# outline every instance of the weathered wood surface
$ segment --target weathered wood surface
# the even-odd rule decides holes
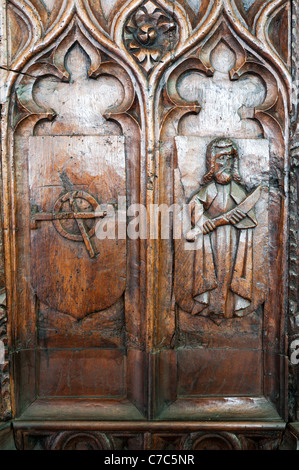
[[[8,345],[1,380],[1,419],[13,419],[17,448],[66,449],[277,449],[287,421],[298,419],[297,367],[289,367],[288,342],[298,339],[298,276],[297,201],[298,173],[297,88],[293,85],[298,77],[298,39],[295,32],[291,42],[291,1],[195,0],[109,0],[26,1],[1,0],[1,120],[3,255],[0,262],[1,336]],[[187,223],[188,230],[175,237],[177,226],[164,237],[163,227],[173,203],[181,210],[178,224]],[[99,235],[112,225],[115,237],[102,239]],[[153,213],[162,213],[153,230]],[[115,209],[121,217],[113,227]],[[141,219],[142,209],[149,217]]]

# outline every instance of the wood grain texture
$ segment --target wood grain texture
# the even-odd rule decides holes
[[[126,286],[126,241],[119,238],[118,223],[114,229],[114,239],[99,240],[100,218],[80,223],[85,223],[89,244],[84,240],[76,221],[37,222],[37,230],[31,230],[32,284],[39,301],[58,312],[73,316],[79,321],[87,315],[111,308],[123,296]],[[76,198],[76,203],[81,205],[83,211],[112,210],[110,215],[119,204],[119,198],[123,198],[124,218],[126,217],[126,172],[124,139],[112,136],[104,139],[80,136],[55,138],[37,137],[30,138],[29,151],[29,183],[31,212],[36,206],[37,214],[71,210],[70,201],[57,204],[62,195],[79,193]],[[49,266],[55,266],[55,271],[49,270]],[[107,181],[113,181],[113,185],[109,185]]]
[[[292,44],[292,71],[293,85],[292,102],[293,106],[292,117],[292,127],[290,147],[291,160],[290,173],[290,241],[289,264],[290,268],[289,275],[289,343],[291,348],[292,340],[297,341],[299,337],[298,320],[298,281],[299,277],[298,260],[299,243],[298,240],[298,191],[299,187],[298,170],[298,144],[299,140],[298,123],[298,103],[299,89],[298,85],[299,69],[298,61],[299,57],[298,15],[299,7],[298,1],[293,3],[292,18],[293,29]],[[299,377],[296,365],[290,366],[289,381],[289,389],[292,397],[289,403],[289,412],[292,421],[298,422],[299,417],[298,396],[298,384]],[[291,427],[289,434],[291,442],[291,448],[298,448],[298,434],[296,424],[293,430]]]
[[[281,238],[273,243],[288,209],[282,203],[279,186],[287,188],[282,172],[279,184],[276,171],[278,166],[287,168],[287,157],[279,161],[275,156],[286,154],[288,147],[288,140],[275,117],[270,118],[271,110],[278,106],[278,85],[275,77],[267,72],[266,62],[256,64],[257,57],[249,56],[224,19],[205,40],[203,47],[195,48],[177,67],[173,66],[168,74],[168,84],[161,93],[161,106],[169,106],[168,112],[161,121],[161,136],[160,179],[168,183],[159,188],[160,204],[191,203],[197,198],[203,204],[206,217],[211,220],[209,228],[211,240],[208,245],[207,239],[199,255],[185,249],[187,236],[174,244],[175,256],[174,265],[171,258],[173,247],[168,241],[160,243],[159,273],[160,287],[157,348],[186,347],[190,364],[197,357],[202,358],[203,364],[209,364],[213,359],[205,360],[212,343],[219,347],[222,343],[222,337],[233,335],[235,344],[240,344],[238,339],[239,333],[227,319],[231,316],[233,307],[231,293],[235,290],[234,277],[238,268],[238,255],[234,255],[232,242],[228,236],[220,233],[213,225],[221,211],[209,213],[208,208],[216,206],[218,189],[214,186],[220,164],[194,136],[205,138],[211,149],[217,136],[222,147],[232,145],[240,134],[248,146],[240,159],[243,168],[233,174],[246,178],[246,170],[254,178],[258,177],[258,165],[262,162],[262,172],[268,181],[269,195],[261,204],[261,229],[269,213],[269,247],[280,246],[279,250],[269,254],[269,292],[266,286],[261,299],[259,315],[263,316],[259,336],[264,336],[263,330],[269,333],[263,340],[264,362],[254,361],[251,383],[265,371],[275,367],[285,367],[275,358],[282,318],[286,313],[283,300],[284,294],[278,292],[277,286],[283,284],[284,276],[282,266],[286,269],[286,250],[282,256]],[[262,228],[263,235],[257,237],[257,244],[253,250],[257,258],[254,263],[253,283],[260,288],[265,281],[268,262],[263,240],[268,240]],[[252,138],[271,141],[269,164],[264,161],[265,151],[261,151],[262,157],[256,158],[255,168],[249,171],[250,165],[254,160],[254,145],[249,143]],[[197,382],[200,366],[188,376],[190,391],[196,382],[200,391],[205,389],[209,373],[203,375],[203,379]],[[278,383],[271,379],[265,378],[263,387],[265,392],[274,398],[273,392]],[[209,328],[209,323],[212,316],[223,336]],[[202,349],[195,352],[197,338],[202,338],[205,331]],[[259,78],[259,71],[268,84],[266,93]],[[216,383],[221,374],[220,369],[218,374],[211,374],[210,381]],[[181,368],[181,388],[187,393],[186,387],[182,385],[185,366]],[[174,308],[177,303],[175,321],[168,315]],[[173,270],[175,270],[175,286],[172,292],[169,287],[172,283]],[[281,137],[275,141],[270,137],[273,132]],[[283,257],[274,269],[278,253]],[[229,383],[240,377],[240,371],[236,373]],[[250,89],[254,90],[252,95],[245,97]],[[238,292],[249,300],[249,294]],[[288,119],[287,111],[283,111],[284,119]],[[245,365],[241,358],[243,352],[239,351],[240,362]],[[253,311],[259,308],[253,301]],[[227,281],[232,282],[229,288],[225,287]],[[235,391],[243,385],[233,386]],[[273,169],[276,175],[275,184],[273,178]],[[219,308],[225,304],[226,311]],[[251,342],[248,336],[248,350]],[[244,95],[242,89],[246,82]],[[272,303],[276,296],[275,307]],[[178,356],[183,353],[179,348]],[[277,276],[283,276],[279,282]],[[222,145],[221,136],[225,138]]]
[[[47,57],[38,57],[28,73],[21,75],[15,89],[17,108],[10,113],[15,127],[16,185],[22,197],[16,201],[16,222],[19,228],[16,247],[18,288],[14,295],[19,307],[26,304],[26,314],[17,320],[15,343],[21,352],[14,357],[19,371],[18,382],[28,386],[28,392],[22,391],[23,385],[17,386],[15,415],[25,409],[37,389],[40,396],[61,397],[98,397],[99,401],[113,397],[129,397],[136,406],[144,409],[144,380],[140,380],[136,387],[132,388],[130,369],[142,377],[144,367],[142,354],[143,344],[139,279],[139,242],[126,239],[126,208],[140,199],[140,138],[138,120],[138,106],[131,80],[125,69],[91,42],[83,33],[77,20],[73,19],[64,35],[51,47]],[[113,213],[117,216],[113,237],[109,225],[113,226]],[[27,371],[32,367],[38,371],[36,377]],[[141,354],[137,362],[138,350]]]
[[[298,376],[296,366],[289,367],[288,343],[298,338],[298,199],[298,106],[292,85],[298,78],[298,39],[295,32],[291,43],[291,12],[297,12],[297,1],[283,0],[177,0],[65,0],[1,0],[0,30],[4,39],[0,45],[1,100],[2,212],[3,255],[0,260],[1,310],[1,335],[8,347],[1,379],[1,419],[9,419],[11,406],[16,445],[20,449],[174,450],[277,449],[288,420],[298,420]],[[179,222],[189,222],[189,230],[176,239],[162,236],[163,214],[157,225],[158,238],[151,239],[152,205],[186,207]],[[131,206],[142,203],[148,218],[137,227],[148,235],[147,240],[131,239],[125,232],[137,212]],[[120,209],[120,197],[123,227],[117,222],[115,239],[97,237],[113,222],[112,210]]]

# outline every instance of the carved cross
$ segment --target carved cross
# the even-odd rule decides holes
[[[66,194],[59,198],[55,205],[52,213],[35,212],[32,216],[31,221],[31,230],[35,230],[38,229],[38,222],[52,221],[54,226],[60,234],[63,237],[73,241],[83,241],[91,258],[96,256],[91,240],[92,237],[95,233],[95,226],[91,230],[86,226],[85,221],[99,218],[103,218],[107,216],[107,211],[97,211],[99,204],[92,196],[85,192],[81,191],[74,191]],[[63,226],[61,221],[72,220],[76,221],[80,234],[72,233],[68,232]],[[77,202],[80,199],[88,202],[94,210],[85,212],[79,210]],[[63,211],[62,208],[69,200],[71,211]]]

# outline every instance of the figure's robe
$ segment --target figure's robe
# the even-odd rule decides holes
[[[192,311],[193,315],[199,314],[229,318],[236,316],[242,316],[244,311],[251,304],[253,289],[253,233],[257,223],[254,209],[252,209],[242,221],[234,226],[230,224],[219,227],[212,233],[205,235],[200,235],[196,241],[196,248],[194,260],[193,294],[194,306]],[[248,196],[241,186],[234,182],[226,185],[221,185],[213,182],[203,188],[193,198],[192,205],[202,206],[204,215],[201,223],[225,214],[238,206]]]

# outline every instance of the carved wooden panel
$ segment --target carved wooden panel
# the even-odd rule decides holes
[[[298,68],[298,40],[291,26],[291,11],[296,13],[297,1],[285,0],[130,0],[58,0],[1,0],[1,119],[3,263],[0,267],[1,336],[7,349],[1,379],[1,417],[13,420],[17,448],[122,450],[149,449],[177,450],[278,448],[287,421],[298,419],[297,369],[288,359],[291,342],[298,338],[298,164],[297,92]]]

